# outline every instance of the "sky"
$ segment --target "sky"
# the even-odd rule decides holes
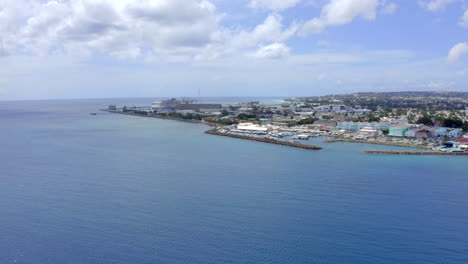
[[[234,96],[304,96],[373,91],[468,91],[468,0],[55,0],[0,0],[0,100],[18,100],[82,98],[147,97],[197,96],[199,91],[202,97]]]

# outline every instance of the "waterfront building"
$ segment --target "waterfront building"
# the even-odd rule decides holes
[[[219,110],[221,109],[200,109],[200,111],[199,112],[204,114],[207,115],[215,116],[219,116],[223,113]]]
[[[448,132],[448,129],[444,127],[439,127],[441,128],[437,128],[435,131],[435,136],[438,137],[442,137],[447,136]]]
[[[337,124],[337,128],[340,129],[353,131],[357,131],[365,127],[371,127],[372,129],[381,130],[386,130],[390,129],[390,125],[389,123],[369,122],[356,122],[350,121],[348,122],[338,122]]]
[[[461,129],[455,129],[451,130],[450,133],[449,131],[447,135],[449,136],[447,137],[454,138],[459,138],[463,134]]]
[[[416,134],[418,131],[418,129],[411,129],[409,130],[404,133],[404,137],[411,138],[416,138]]]
[[[116,111],[117,109],[116,105],[109,105],[108,110],[111,111]]]
[[[324,126],[332,128],[336,128],[337,126],[337,122],[333,120],[327,119],[318,119],[320,120],[316,120],[313,124],[313,125],[320,126]]]
[[[460,142],[464,143],[468,143],[468,134],[464,134],[466,135],[461,136],[459,139]]]
[[[252,123],[241,123],[237,125],[235,130],[232,131],[235,132],[242,133],[259,134],[266,134],[268,130],[268,128],[264,126],[257,125]]]
[[[327,113],[331,112],[331,107],[327,105],[323,106],[320,106],[312,108],[315,110],[313,111],[316,111],[318,113]]]
[[[424,139],[424,138],[428,139],[433,137],[433,134],[431,130],[427,129],[421,129],[416,132],[415,137],[419,139]]]
[[[373,110],[365,109],[356,109],[352,111],[355,112],[353,113],[360,115],[366,115],[371,113],[372,111]]]
[[[365,127],[361,129],[357,132],[361,135],[370,136],[375,136],[379,135],[379,130],[374,129],[371,127]]]
[[[410,126],[409,126],[406,124],[397,124],[397,125],[390,127],[389,132],[389,136],[400,137],[404,137],[406,132],[409,130],[410,130]]]
[[[295,118],[301,118],[299,119],[309,118],[313,116],[314,114],[314,112],[295,112],[294,115]]]
[[[221,111],[222,107],[222,105],[220,104],[179,104],[174,108],[177,110],[192,110],[196,112],[200,112],[202,108],[203,109],[207,109]]]
[[[196,112],[192,110],[176,110],[175,112],[179,114],[183,114],[184,115],[188,114],[192,114]]]

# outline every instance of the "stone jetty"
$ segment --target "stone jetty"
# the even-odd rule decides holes
[[[205,131],[205,133],[213,135],[223,136],[241,139],[250,140],[254,141],[267,143],[281,145],[291,147],[306,149],[311,150],[318,150],[322,149],[321,147],[317,146],[299,143],[295,142],[291,142],[274,139],[261,137],[258,137],[246,135],[242,135],[230,133],[221,132],[219,131],[215,128]]]
[[[453,152],[433,151],[404,151],[384,150],[366,150],[365,153],[374,154],[382,154],[403,155],[435,155],[454,156],[468,156],[468,152]]]

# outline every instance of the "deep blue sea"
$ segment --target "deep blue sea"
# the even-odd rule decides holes
[[[364,155],[364,149],[386,149],[390,147],[346,143],[321,144],[319,138],[312,141],[325,147],[323,151],[311,151],[204,134],[205,125],[111,114],[102,112],[95,116],[89,114],[112,103],[149,105],[151,99],[108,99],[102,100],[72,100],[0,102],[0,263],[49,264],[141,264],[168,263],[172,264],[277,263],[426,264],[431,263],[468,264],[468,159],[463,157]]]

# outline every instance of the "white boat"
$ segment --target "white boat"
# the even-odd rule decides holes
[[[297,134],[299,135],[293,135],[295,136],[291,137],[292,139],[307,140],[309,139],[309,135],[301,134]]]

